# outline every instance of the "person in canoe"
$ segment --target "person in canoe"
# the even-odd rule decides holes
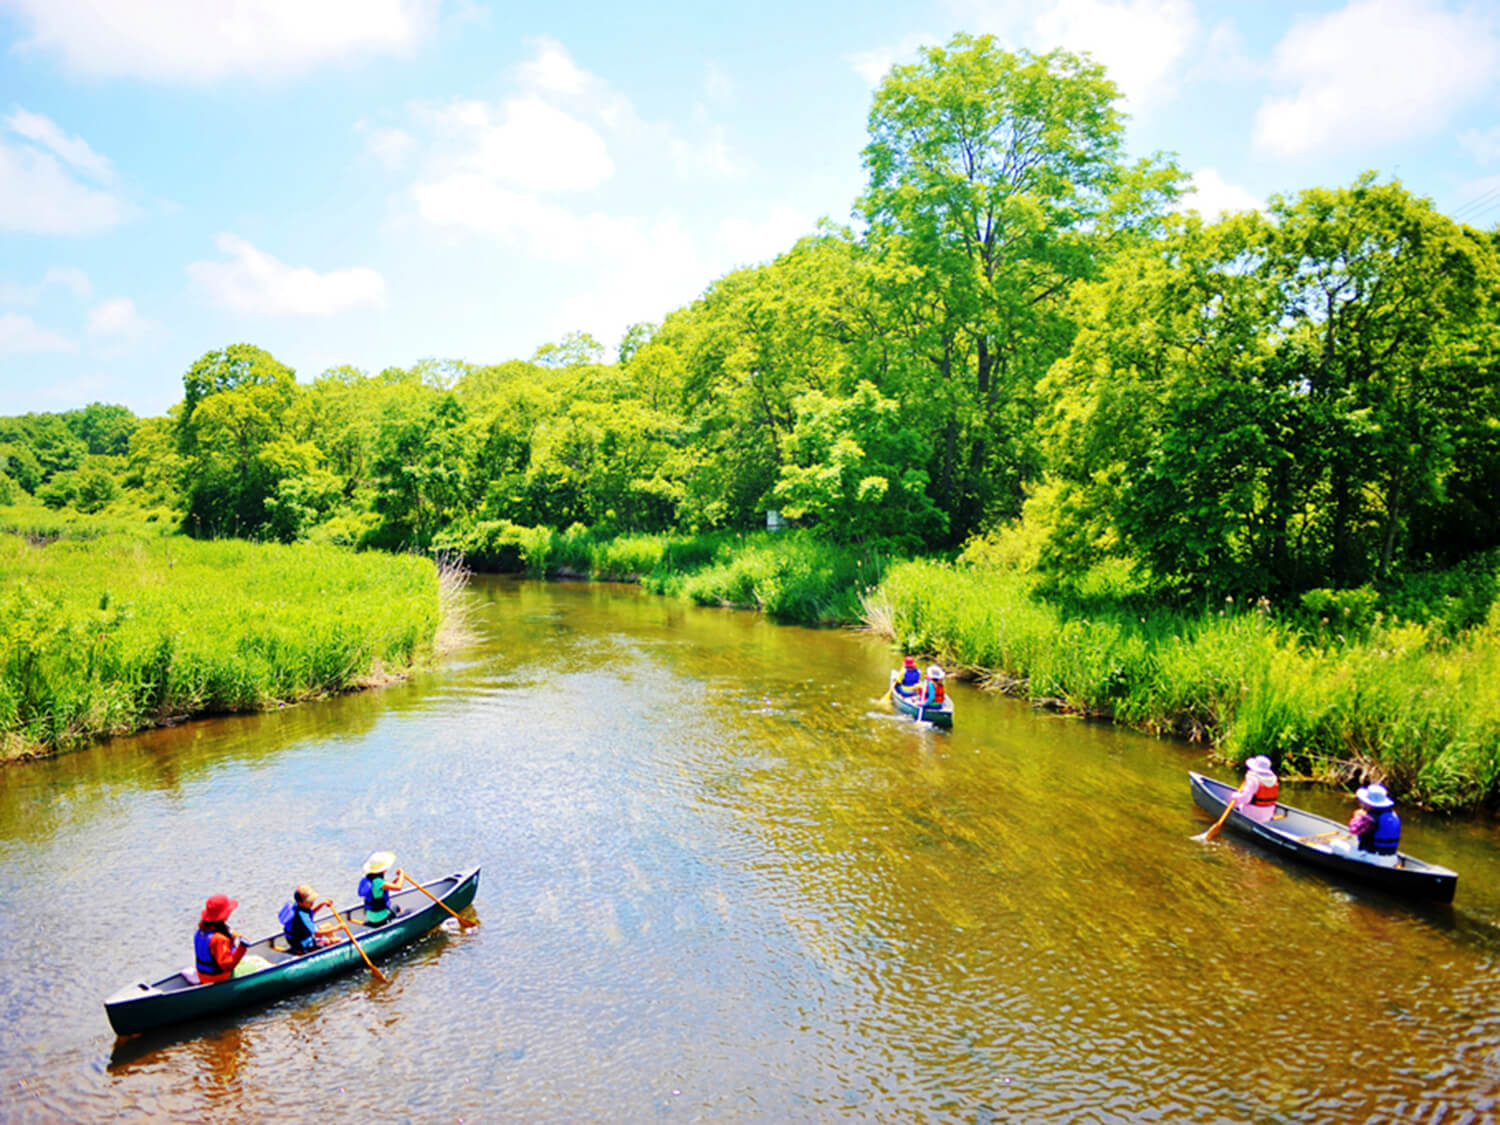
[[[314,922],[314,915],[319,908],[333,906],[332,899],[319,899],[316,892],[311,886],[304,884],[295,888],[293,898],[281,908],[278,914],[290,951],[301,954],[312,952],[318,948],[336,941],[331,925],[320,926]]]
[[[923,706],[941,709],[945,703],[945,673],[941,666],[935,663],[927,669],[923,685],[922,700]]]
[[[246,954],[247,944],[241,936],[230,931],[227,922],[230,915],[238,906],[238,902],[221,893],[207,898],[194,939],[196,972],[200,983],[207,984],[228,980]]]
[[[1356,790],[1356,798],[1360,806],[1351,817],[1347,827],[1348,837],[1337,840],[1331,847],[1341,854],[1384,866],[1395,866],[1399,863],[1398,852],[1401,829],[1400,819],[1394,810],[1394,802],[1381,784],[1373,784]]]
[[[1279,793],[1279,783],[1269,758],[1263,754],[1249,758],[1245,763],[1246,774],[1243,783],[1230,800],[1244,816],[1261,823],[1269,822],[1274,816]]]
[[[903,668],[894,684],[894,690],[903,696],[910,698],[917,694],[921,685],[921,674],[917,667],[915,658],[908,655],[903,659]]]
[[[395,863],[395,854],[386,851],[371,853],[365,864],[358,892],[364,903],[366,924],[372,926],[382,925],[400,912],[399,908],[389,902],[388,891],[407,887],[403,871],[398,868],[393,878],[388,874]]]

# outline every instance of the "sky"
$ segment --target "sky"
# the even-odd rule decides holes
[[[886,71],[959,32],[994,35],[1008,49],[1089,51],[1121,88],[1131,156],[1168,151],[1194,179],[1188,203],[1208,217],[1311,187],[1346,185],[1367,169],[1398,180],[1448,214],[1486,229],[1500,223],[1500,3],[1450,0],[1052,0],[765,0],[743,5],[662,2],[525,5],[469,0],[0,0],[0,415],[73,409],[98,400],[158,416],[182,398],[182,374],[204,353],[243,341],[265,348],[307,381],[340,364],[373,372],[430,358],[496,364],[583,330],[612,350],[632,322],[658,322],[732,269],[771,260],[824,219],[846,224],[866,181],[861,160],[873,92]]]

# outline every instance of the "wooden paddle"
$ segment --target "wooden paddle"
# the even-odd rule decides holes
[[[897,676],[897,673],[893,671],[890,676],[887,692],[881,697],[878,702],[883,705],[890,705]]]
[[[1227,804],[1224,811],[1216,822],[1208,829],[1203,832],[1192,837],[1195,841],[1204,842],[1210,841],[1215,838],[1235,806],[1232,797]]]
[[[457,920],[462,928],[471,928],[479,924],[478,920],[467,919],[451,909],[440,899],[419,882],[413,880],[413,885],[456,920]]]
[[[347,922],[341,917],[336,909],[330,904],[328,908],[374,975],[382,982],[388,982],[389,978],[377,967],[363,949]]]
[[[1299,837],[1299,842],[1310,842],[1315,840],[1326,839],[1347,831],[1341,828],[1306,836]]]

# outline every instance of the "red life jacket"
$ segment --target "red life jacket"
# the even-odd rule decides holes
[[[1269,786],[1262,782],[1250,802],[1253,806],[1265,807],[1274,807],[1277,803],[1279,791],[1279,781],[1274,781]]]
[[[930,704],[934,706],[942,706],[945,701],[945,695],[944,682],[941,680],[928,680],[931,688],[930,699]]]

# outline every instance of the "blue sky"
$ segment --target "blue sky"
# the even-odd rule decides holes
[[[994,34],[1010,47],[1092,51],[1124,90],[1132,153],[1169,150],[1196,179],[1195,206],[1210,215],[1311,186],[1345,184],[1367,168],[1398,178],[1450,214],[1485,228],[1500,223],[1500,4],[1423,0],[1300,3],[1151,0],[768,1],[734,7],[682,3],[505,5],[474,0],[0,0],[0,415],[116,402],[149,416],[181,399],[181,374],[204,352],[244,340],[266,348],[307,380],[340,363],[372,371],[432,358],[499,363],[580,329],[613,346],[632,321],[657,321],[734,267],[771,259],[825,217],[845,222],[864,182],[860,159],[872,90],[886,68],[959,31]]]

